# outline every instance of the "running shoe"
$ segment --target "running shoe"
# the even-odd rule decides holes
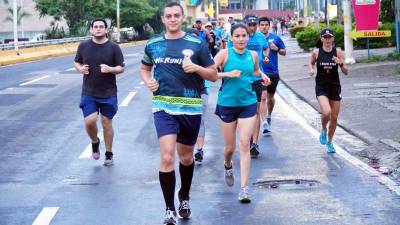
[[[264,136],[269,136],[271,133],[271,118],[267,118],[263,123],[263,127],[262,125],[263,129],[262,134]]]
[[[241,192],[240,190],[238,200],[242,203],[250,203],[251,201],[249,194],[249,190],[248,186],[241,188]]]
[[[92,143],[92,158],[96,160],[98,160],[100,157],[100,152],[99,147],[100,143],[100,139],[98,137],[98,142],[96,143]]]
[[[326,145],[327,149],[327,152],[330,153],[335,153],[336,151],[334,147],[332,142],[330,141],[328,141]]]
[[[327,132],[323,130],[322,130],[320,134],[319,141],[320,139],[320,144],[322,145],[326,145],[327,143]]]
[[[177,224],[177,220],[176,216],[177,218],[176,212],[168,209],[167,211],[166,209],[165,218],[163,224],[164,225],[175,225]]]
[[[228,186],[233,186],[234,184],[234,180],[233,167],[229,168],[231,169],[226,169],[225,167],[225,181]]]
[[[111,152],[107,152],[106,151],[105,156],[104,166],[111,166],[113,163],[113,153]]]
[[[203,158],[203,150],[202,149],[198,149],[196,153],[195,154],[195,161],[198,162],[202,162]]]
[[[260,153],[258,144],[253,143],[251,146],[250,150],[250,154],[252,158],[257,158]]]
[[[179,190],[178,194],[178,198],[180,205],[179,203],[178,214],[181,218],[187,219],[185,218],[190,218],[191,214],[191,211],[189,203],[189,197],[184,198],[183,195],[182,197]]]

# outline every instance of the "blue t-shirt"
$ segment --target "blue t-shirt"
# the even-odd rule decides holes
[[[257,103],[257,98],[255,93],[252,87],[253,79],[254,65],[254,61],[252,56],[249,50],[247,50],[242,54],[235,52],[233,48],[228,48],[228,59],[224,67],[224,72],[227,72],[235,70],[240,70],[242,75],[238,78],[223,78],[223,82],[218,94],[218,99],[217,104],[221,106],[228,107],[239,107],[246,106]]]
[[[199,75],[190,73],[185,73],[182,67],[182,63],[185,57],[190,57],[191,61],[196,64],[205,67],[213,65],[214,63],[208,48],[200,39],[191,35],[185,34],[182,38],[176,39],[167,39],[163,36],[150,39],[145,48],[145,53],[142,60],[143,65],[154,66],[153,76],[159,83],[159,87],[157,91],[153,93],[153,112],[162,111],[175,115],[197,115],[202,114],[202,107],[201,92],[204,88],[204,81]]]
[[[249,39],[246,48],[250,50],[256,51],[258,55],[259,67],[262,72],[262,66],[263,62],[262,62],[264,57],[263,50],[267,48],[269,46],[267,41],[264,35],[260,32],[256,31],[255,33],[249,36]],[[233,47],[233,45],[232,41],[229,41],[228,43],[228,47]],[[260,80],[261,78],[257,76],[253,76],[253,80]]]
[[[270,62],[267,64],[263,64],[263,71],[269,76],[279,76],[278,61],[278,52],[270,49],[269,58]],[[285,49],[285,45],[281,38],[276,34],[272,33],[269,33],[267,38],[269,45],[274,44],[279,48],[281,49]]]

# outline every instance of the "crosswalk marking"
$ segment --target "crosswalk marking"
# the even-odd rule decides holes
[[[46,207],[42,209],[42,210],[35,220],[32,224],[33,225],[49,225],[51,221],[59,209],[59,207]]]

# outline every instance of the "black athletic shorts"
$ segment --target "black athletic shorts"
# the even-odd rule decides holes
[[[257,98],[257,102],[261,102],[262,91],[268,89],[266,89],[267,87],[262,84],[263,80],[257,80],[253,82],[252,86],[254,91],[255,91]]]
[[[280,78],[279,75],[275,75],[273,76],[269,76],[271,82],[270,85],[268,85],[266,89],[269,94],[275,94]]]
[[[196,143],[200,126],[201,120],[202,115],[171,115],[164,111],[153,112],[154,116],[154,121],[158,138],[159,138],[165,135],[173,134],[177,134],[177,142],[186,145],[193,145]]]
[[[341,87],[340,85],[324,84],[318,84],[317,82],[315,89],[317,98],[319,96],[325,96],[330,100],[335,101],[339,101],[342,99],[341,94]]]

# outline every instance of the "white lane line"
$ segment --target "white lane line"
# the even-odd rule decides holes
[[[371,167],[357,158],[351,155],[346,151],[342,148],[334,143],[334,146],[336,150],[336,154],[346,160],[350,163],[359,168],[365,172],[369,175],[378,178],[378,182],[388,187],[392,191],[399,195],[400,195],[400,186],[394,181],[388,177],[382,174]],[[291,118],[299,124],[313,136],[317,139],[319,136],[319,132],[306,122],[307,121],[303,118],[292,108],[279,96],[281,95],[275,95],[277,103],[281,105],[284,110]]]
[[[125,57],[140,56],[142,54],[140,53],[135,53],[131,54],[125,54]]]
[[[75,71],[75,68],[73,67],[71,68],[70,68],[64,71]]]
[[[42,210],[38,216],[32,224],[33,225],[49,225],[51,221],[59,209],[59,207],[46,207],[42,209]]]
[[[30,84],[31,84],[38,81],[49,77],[49,75],[45,75],[47,76],[40,77],[36,79],[23,83],[19,84],[19,86],[24,86]]]
[[[144,85],[144,82],[142,81],[139,83],[142,85]]]
[[[129,103],[136,94],[136,92],[130,92],[128,95],[119,106],[122,107],[127,107]]]
[[[133,87],[136,89],[140,89],[142,87],[138,86]]]
[[[84,150],[79,157],[79,159],[87,159],[92,157],[92,145],[90,142],[89,144]],[[98,136],[101,142],[103,139],[103,135],[99,135],[103,133],[103,131],[101,130],[98,135]]]

